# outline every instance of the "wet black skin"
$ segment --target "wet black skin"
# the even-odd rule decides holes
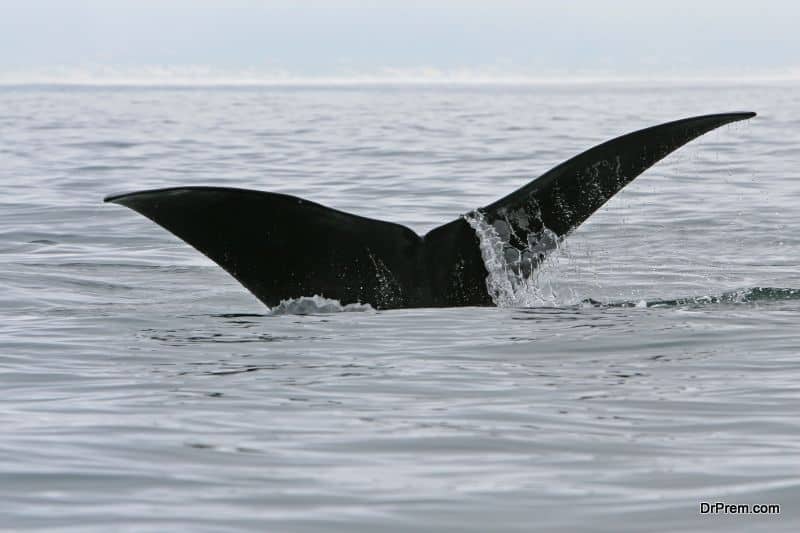
[[[346,303],[363,302],[380,309],[415,307],[493,306],[486,287],[486,271],[475,231],[462,216],[421,236],[404,226],[349,214],[289,195],[240,189],[215,187],[176,187],[109,196],[104,200],[131,208],[159,224],[216,262],[270,308],[285,299],[317,294]],[[505,242],[505,252],[513,267],[526,274],[532,271],[558,239],[565,237],[638,175],[673,151],[701,135],[723,125],[753,117],[756,113],[744,112],[693,117],[640,130],[600,144],[559,165],[523,187],[477,211]]]

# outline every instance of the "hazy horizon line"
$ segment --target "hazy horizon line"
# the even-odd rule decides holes
[[[361,85],[535,85],[653,83],[668,84],[695,83],[715,83],[736,84],[778,82],[800,82],[800,67],[738,73],[723,71],[699,73],[695,72],[649,73],[581,72],[553,72],[538,74],[527,72],[509,72],[490,68],[440,69],[429,67],[405,68],[384,68],[369,72],[347,72],[327,74],[301,74],[284,71],[260,71],[256,69],[246,69],[233,71],[204,66],[164,66],[118,67],[98,66],[94,67],[59,67],[0,72],[0,86],[234,86],[338,86]]]
[[[155,85],[164,86],[181,85],[204,86],[224,85],[280,86],[293,85],[539,85],[605,83],[744,83],[800,81],[800,67],[740,73],[723,71],[701,73],[689,72],[641,73],[568,71],[537,74],[521,71],[515,72],[489,68],[440,69],[431,67],[399,68],[387,67],[372,71],[323,74],[302,74],[281,70],[261,71],[257,69],[226,70],[205,66],[158,66],[124,67],[94,66],[90,67],[61,67],[32,69],[21,71],[0,71],[0,86],[21,85]]]

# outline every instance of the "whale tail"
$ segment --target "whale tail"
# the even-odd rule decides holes
[[[437,228],[422,237],[404,226],[349,214],[289,195],[232,188],[210,187],[178,187],[107,196],[104,201],[124,205],[149,218],[202,252],[234,277],[270,308],[285,299],[318,294],[346,303],[365,302],[379,308],[481,305],[494,304],[485,284],[487,273],[475,231],[464,216]],[[709,115],[684,119],[640,130],[600,144],[557,166],[521,188],[470,215],[493,227],[502,242],[503,253],[511,268],[528,275],[558,241],[572,231],[638,175],[676,149],[703,134],[725,124],[755,116],[750,112]]]

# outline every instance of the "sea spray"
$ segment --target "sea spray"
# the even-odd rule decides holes
[[[543,281],[560,269],[559,257],[565,249],[562,240],[546,227],[539,233],[536,239],[530,239],[527,248],[521,251],[512,246],[501,237],[495,227],[487,222],[482,212],[477,210],[464,215],[464,218],[474,230],[479,240],[480,251],[487,271],[486,288],[495,305],[499,307],[528,307],[568,305],[580,301],[580,297],[570,288],[559,290],[551,283]]]

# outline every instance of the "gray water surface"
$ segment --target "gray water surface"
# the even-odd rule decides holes
[[[187,88],[5,87],[0,96],[0,330],[0,529],[80,531],[707,531],[796,531],[800,525],[800,333],[797,326],[800,307],[800,92],[796,86],[584,86]],[[356,214],[402,223],[421,233],[498,198],[580,151],[628,131],[693,114],[755,109],[758,118],[710,133],[653,167],[582,225],[539,273],[536,305],[531,308],[467,308],[274,315],[216,265],[142,216],[101,200],[109,193],[178,185],[236,186],[289,193]],[[702,515],[700,502],[781,505],[779,516]]]

